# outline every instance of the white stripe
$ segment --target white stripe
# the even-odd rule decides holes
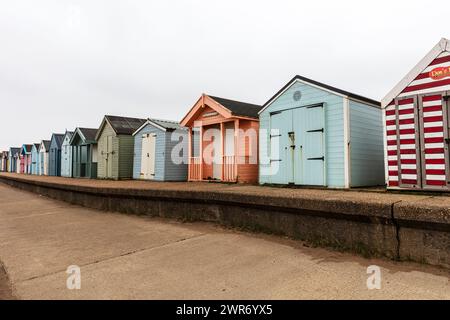
[[[413,170],[417,169],[417,166],[413,164],[402,164],[401,167],[401,169],[413,169]]]
[[[432,112],[425,112],[423,113],[424,117],[440,116],[444,115],[443,114],[442,111],[436,111]]]
[[[434,100],[432,101],[424,101],[423,103],[423,107],[438,106],[442,106],[441,100]]]
[[[445,170],[445,166],[444,164],[440,165],[428,164],[426,165],[426,169],[435,170]]]
[[[386,129],[388,131],[396,130],[397,126],[396,128],[396,125],[389,125],[391,126],[387,126]]]
[[[445,181],[446,180],[446,176],[444,175],[426,175],[426,179],[429,180]]]
[[[387,145],[387,150],[392,151],[393,150],[397,150],[397,146],[395,145],[389,145],[388,147]]]
[[[403,150],[416,149],[416,145],[414,144],[401,144],[400,147],[401,150]]]
[[[436,127],[443,127],[443,122],[441,121],[437,122],[425,122],[424,125],[425,128]]]
[[[445,155],[442,153],[438,154],[425,154],[425,159],[441,159],[445,158]]]
[[[400,139],[415,139],[415,134],[407,134],[405,135],[400,135]]]
[[[417,175],[415,175],[405,174],[406,175],[403,174],[401,175],[402,179],[408,179],[415,180],[417,179]]]
[[[390,175],[389,177],[389,181],[398,181],[398,176],[394,176]]]
[[[397,161],[398,160],[397,156],[388,156],[388,161]]]
[[[390,140],[388,141],[392,140],[396,140],[397,138],[397,136],[395,135],[389,135],[391,136],[387,136],[387,140]]]
[[[416,159],[416,154],[401,154],[400,157],[402,159]]]
[[[437,68],[443,67],[447,67],[450,66],[450,63],[449,62],[446,62],[438,64],[428,66],[422,73],[424,73],[428,72],[428,73],[433,70]]]
[[[433,133],[425,133],[424,136],[426,138],[430,138],[443,137],[444,135],[444,133],[442,132],[435,132]]]
[[[389,171],[398,171],[398,166],[390,166],[388,167]]]
[[[450,52],[449,51],[445,51],[441,53],[438,57],[439,58],[445,57],[450,55]]]
[[[412,109],[414,109],[414,104],[412,103],[413,104],[409,104],[399,105],[398,108],[399,110]]]
[[[396,118],[396,116],[394,115],[390,115],[392,116],[386,116],[386,121],[389,121],[397,119]]]
[[[402,114],[404,115],[399,115],[399,119],[402,120],[406,119],[410,119],[414,118],[415,115],[413,114]]]
[[[395,105],[391,105],[391,106],[386,107],[386,111],[396,110],[395,109]]]
[[[399,128],[400,130],[409,129],[415,129],[415,125],[413,124],[402,124],[404,125],[400,125]]]
[[[428,143],[430,144],[425,144],[425,149],[440,148],[444,148],[444,143]]]
[[[424,94],[433,93],[439,91],[443,91],[450,90],[450,85],[445,85],[447,86],[443,86],[425,89],[408,92],[400,94],[399,97],[403,97],[408,96],[419,94]]]

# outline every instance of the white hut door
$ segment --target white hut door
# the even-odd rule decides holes
[[[142,138],[142,143],[141,166],[141,177],[144,179],[154,179],[155,175],[155,164],[156,142],[156,135],[152,134],[145,134]]]

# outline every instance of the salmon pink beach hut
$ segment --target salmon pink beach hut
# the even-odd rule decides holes
[[[198,100],[181,122],[181,126],[188,128],[188,177],[189,181],[196,181],[213,180],[225,182],[233,182],[256,183],[258,179],[258,139],[259,123],[258,116],[261,106],[212,96],[203,94]]]
[[[449,191],[450,187],[449,152],[450,132],[449,128],[450,122],[449,102],[450,90],[450,40],[442,39],[387,95],[381,102],[384,109],[386,181],[389,189],[395,189],[438,190]]]

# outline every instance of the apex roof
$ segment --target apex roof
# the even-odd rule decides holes
[[[444,52],[450,52],[450,39],[442,38],[431,50],[399,83],[382,99],[382,107],[384,108],[391,103],[391,101],[397,97],[417,76],[433,62],[438,56]]]

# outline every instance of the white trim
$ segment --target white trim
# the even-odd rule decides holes
[[[296,83],[298,82],[312,86],[312,87],[320,89],[337,95],[341,97],[345,98],[346,96],[340,93],[333,91],[330,90],[326,88],[321,87],[299,79],[295,79],[291,81],[291,82],[286,88],[277,95],[271,99],[267,105],[258,112],[258,114],[260,114],[266,110],[271,104],[288,90]]]
[[[423,70],[427,68],[432,61],[442,53],[450,50],[450,40],[442,38],[439,42],[410,72],[382,99],[382,107],[383,109],[407,87]]]
[[[141,127],[140,127],[131,135],[134,136],[146,126],[149,124],[165,132],[166,130],[167,132],[167,128],[165,128],[159,125],[154,122],[149,118],[148,118]]]
[[[383,133],[383,143],[384,149],[383,147],[384,155],[384,160],[385,178],[385,182],[386,186],[389,186],[389,170],[388,161],[391,160],[395,160],[399,161],[396,155],[394,159],[394,156],[389,157],[388,155],[387,144],[387,136],[386,115],[386,111],[382,109],[381,111],[382,115]]]
[[[304,80],[296,78],[292,80],[290,84],[288,83],[287,87],[282,91],[270,100],[269,101],[265,107],[261,109],[258,113],[259,115],[262,113],[276,100],[288,90],[297,82],[308,85],[315,88],[334,94],[343,98],[345,98],[371,106],[375,106],[380,109],[380,106],[363,101],[360,100],[355,98],[351,98],[348,96],[333,90],[331,90]]]
[[[350,188],[351,173],[350,172],[350,142],[351,144],[350,137],[350,109],[349,105],[350,105],[348,97],[343,97],[343,112],[344,146],[344,188]]]
[[[80,136],[81,136],[84,141],[86,141],[86,139],[81,130],[77,127],[69,142],[70,145],[72,145],[72,142],[77,132],[78,132]]]

